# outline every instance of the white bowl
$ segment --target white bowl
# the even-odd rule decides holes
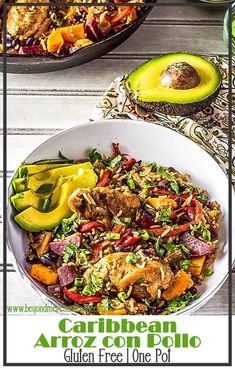
[[[208,190],[211,199],[218,201],[221,206],[222,214],[220,221],[219,239],[220,246],[217,258],[214,264],[214,274],[206,280],[198,289],[200,297],[183,310],[175,314],[192,313],[204,304],[215,294],[225,281],[228,273],[228,245],[227,241],[228,221],[228,180],[220,167],[209,154],[192,141],[172,130],[149,123],[122,119],[83,124],[62,132],[54,136],[41,145],[24,160],[28,163],[43,159],[56,158],[59,150],[66,156],[75,159],[81,159],[86,158],[88,149],[97,148],[100,152],[108,154],[111,152],[111,142],[119,142],[122,152],[128,153],[135,158],[150,162],[154,161],[161,165],[174,167],[181,172],[186,172],[190,174],[194,183]],[[13,208],[9,203],[8,212],[8,240],[9,248],[15,260],[15,265],[24,280],[30,283],[34,290],[52,303],[57,304],[55,300],[48,296],[44,287],[31,278],[26,271],[29,267],[25,260],[25,252],[28,246],[27,235],[12,219],[14,212]],[[9,188],[9,195],[13,190]]]

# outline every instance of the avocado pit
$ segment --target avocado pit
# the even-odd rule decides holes
[[[160,79],[160,83],[162,87],[164,87],[181,90],[191,89],[199,85],[200,81],[200,78],[196,69],[189,64],[185,62],[180,62],[169,65],[162,73]]]

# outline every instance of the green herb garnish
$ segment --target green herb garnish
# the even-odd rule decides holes
[[[159,214],[156,219],[159,222],[169,222],[171,221],[170,217],[171,218],[172,211],[170,207],[166,209],[161,209],[159,212]]]
[[[78,287],[82,287],[83,283],[83,278],[75,278],[74,283],[75,286]]]
[[[48,198],[43,200],[42,209],[43,212],[45,212],[49,210],[51,203],[51,196]]]
[[[202,236],[205,240],[210,242],[211,240],[211,233],[209,229],[205,229],[202,234]]]
[[[64,249],[63,262],[66,263],[67,263],[74,254],[75,256],[76,250],[77,252],[77,247],[74,245],[70,243],[69,243],[65,250]]]
[[[136,185],[135,187],[135,183],[131,175],[129,173],[127,180],[128,187],[131,189],[129,190],[131,190],[135,189]]]
[[[90,278],[89,282],[84,288],[81,293],[84,295],[90,296],[94,295],[98,292],[103,288],[103,279],[91,272],[90,274]]]
[[[122,158],[122,156],[121,155],[117,155],[116,157],[109,162],[108,169],[111,169],[109,170],[113,171],[117,165],[121,162]]]
[[[120,220],[115,214],[113,218],[113,223],[121,226],[125,226],[126,225],[122,222]]]
[[[44,183],[46,184],[42,184],[37,190],[36,193],[40,194],[47,193],[51,191],[54,185],[53,183]]]
[[[133,265],[137,263],[138,261],[138,255],[137,257],[134,253],[130,253],[126,256],[125,261],[126,259],[126,263],[130,264],[134,264]]]
[[[143,230],[139,231],[139,233],[140,234],[142,239],[145,241],[146,241],[150,238],[149,234],[146,230]]]
[[[97,160],[101,161],[102,159],[102,155],[98,152],[96,148],[94,149],[93,150],[89,152],[89,158],[91,162],[92,163],[93,163]]]
[[[167,302],[167,305],[166,310],[168,314],[173,313],[183,309],[184,308],[191,302],[197,298],[198,297],[197,294],[192,294],[189,292],[188,292],[180,297],[178,297]]]
[[[114,310],[112,308],[112,302],[106,298],[107,299],[103,299],[101,302],[101,303],[98,304],[98,311],[99,309],[100,307],[101,312],[104,311],[110,311]]]
[[[61,151],[59,149],[58,156],[59,158],[66,161],[70,163],[73,163],[75,161],[71,159],[70,159],[63,155]]]
[[[107,239],[110,240],[116,240],[120,239],[120,234],[118,233],[112,232],[108,232],[106,235]]]
[[[182,260],[180,263],[180,268],[185,271],[187,271],[192,263],[192,261],[190,260]]]
[[[208,277],[212,275],[214,273],[213,270],[209,269],[205,269],[203,272],[204,276]]]

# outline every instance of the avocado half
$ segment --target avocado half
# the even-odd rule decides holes
[[[187,116],[198,112],[209,106],[218,95],[222,79],[219,71],[214,64],[202,57],[197,55],[186,53],[171,53],[151,59],[140,66],[126,77],[125,84],[127,94],[130,99],[148,111],[157,111],[165,114]],[[185,63],[194,68],[199,77],[199,81],[196,87],[184,89],[177,89],[162,85],[161,80],[163,73],[173,65],[179,65]]]

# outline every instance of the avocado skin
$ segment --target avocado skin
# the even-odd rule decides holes
[[[202,110],[211,105],[211,104],[216,98],[218,96],[221,85],[220,85],[216,91],[206,98],[204,100],[192,103],[184,104],[180,104],[165,102],[144,102],[137,99],[132,96],[132,92],[131,94],[125,86],[126,93],[130,100],[137,104],[141,107],[148,111],[153,112],[157,112],[162,113],[168,115],[172,115],[187,116],[195,114]]]

